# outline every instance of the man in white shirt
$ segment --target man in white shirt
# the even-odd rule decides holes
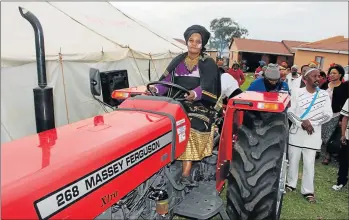
[[[287,191],[292,191],[296,189],[298,177],[298,167],[301,155],[303,155],[303,171],[301,192],[306,199],[310,202],[315,202],[314,191],[314,171],[316,151],[320,148],[322,142],[321,135],[321,126],[332,118],[331,100],[327,92],[318,88],[320,77],[320,70],[313,68],[309,68],[303,76],[306,81],[306,87],[301,88],[294,90],[291,95],[291,106],[288,110],[288,117],[292,122],[289,132],[289,146],[288,153],[290,166],[288,174],[286,187]]]
[[[290,85],[289,87],[291,92],[296,89],[305,87],[305,81],[303,77],[306,71],[309,70],[310,67],[307,65],[303,65],[301,68],[301,76],[297,77],[299,78],[294,79],[292,83],[292,88]]]
[[[291,73],[289,73],[286,77],[286,82],[288,85],[291,93],[293,87],[293,83],[295,80],[296,79],[300,77],[300,74],[298,74],[298,69],[297,65],[293,65],[291,68]]]
[[[223,71],[221,71],[221,93],[223,100],[223,104],[227,104],[227,101],[231,98],[241,93],[242,93],[242,91],[239,87],[239,85],[236,79],[228,73],[221,69],[219,69]]]
[[[217,106],[219,110],[220,109],[222,108],[222,104],[226,106],[229,100],[229,99],[243,92],[242,91],[239,87],[239,84],[235,78],[224,70],[223,68],[219,68],[219,69],[221,73],[221,96],[217,102],[215,109]],[[221,121],[217,124],[219,132],[220,133],[221,133],[223,124],[223,121]]]

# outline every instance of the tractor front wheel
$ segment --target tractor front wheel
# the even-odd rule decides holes
[[[283,194],[285,183],[287,162],[286,157],[288,138],[288,122],[286,113],[248,112],[244,112],[244,119],[243,123],[238,130],[238,139],[234,146],[232,162],[228,178],[227,197],[227,213],[230,219],[249,220],[267,219],[274,220],[279,219],[282,204]]]

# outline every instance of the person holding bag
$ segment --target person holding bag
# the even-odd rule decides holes
[[[316,151],[320,148],[322,140],[321,137],[321,126],[332,118],[332,114],[331,101],[329,95],[325,90],[321,90],[318,88],[320,79],[320,71],[315,68],[309,68],[303,76],[306,81],[306,87],[294,90],[291,95],[291,105],[288,111],[288,117],[292,124],[289,131],[289,146],[288,153],[290,166],[288,171],[286,189],[288,191],[294,191],[296,188],[298,177],[298,167],[301,156],[303,156],[303,174],[302,179],[301,192],[306,199],[311,203],[315,202],[314,189],[314,172]]]

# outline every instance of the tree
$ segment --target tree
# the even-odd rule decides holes
[[[222,17],[224,18],[217,19],[217,18],[211,21],[210,26],[211,33],[213,33],[212,37],[210,38],[209,45],[210,48],[219,50],[220,57],[221,57],[223,50],[228,47],[230,42],[232,38],[241,38],[247,36],[248,36],[248,31],[246,28],[242,27],[236,22],[230,18],[226,17]]]

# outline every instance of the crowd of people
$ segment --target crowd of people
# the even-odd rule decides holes
[[[347,184],[348,178],[348,91],[348,83],[342,80],[345,72],[342,66],[338,64],[333,64],[326,73],[319,69],[316,62],[311,62],[299,68],[294,64],[290,69],[285,61],[279,65],[261,61],[255,73],[255,79],[249,86],[248,91],[271,92],[283,92],[291,94],[291,104],[287,111],[290,126],[288,151],[289,161],[286,190],[290,192],[296,189],[298,177],[298,166],[301,156],[303,156],[303,174],[301,188],[301,192],[309,202],[315,202],[314,189],[314,174],[316,154],[321,150],[322,145],[326,150],[326,155],[323,164],[329,164],[334,154],[334,148],[338,148],[339,169],[337,182],[332,188],[337,191]],[[191,122],[189,141],[185,151],[178,159],[183,161],[183,169],[180,183],[184,185],[197,186],[190,176],[192,161],[198,161],[212,154],[212,144],[214,132],[214,108],[220,100],[225,101],[241,93],[240,87],[245,81],[245,76],[238,63],[234,62],[231,68],[225,67],[218,67],[215,61],[205,53],[205,47],[210,37],[210,33],[203,26],[193,25],[184,32],[184,37],[189,51],[177,56],[172,60],[159,80],[163,81],[172,82],[187,89],[189,93],[184,95],[183,105],[187,112]],[[157,85],[150,88],[153,92],[163,95],[177,94],[175,88],[169,89],[162,85]],[[341,135],[335,135],[337,130]]]

